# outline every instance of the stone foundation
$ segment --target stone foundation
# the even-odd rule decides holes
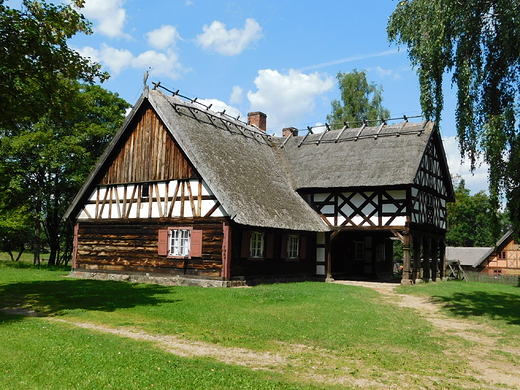
[[[122,281],[132,283],[147,283],[171,286],[189,286],[212,287],[236,287],[245,286],[246,282],[243,280],[238,280],[230,281],[219,279],[198,278],[180,275],[148,274],[135,274],[115,273],[101,272],[83,271],[73,270],[68,276],[75,278],[101,280]]]

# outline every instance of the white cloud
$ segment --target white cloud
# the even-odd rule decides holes
[[[176,54],[172,52],[164,53],[153,51],[148,51],[141,54],[133,60],[132,65],[135,68],[145,69],[152,68],[152,72],[154,76],[166,76],[175,79],[180,77],[179,71],[183,68],[178,61],[178,58]]]
[[[177,31],[176,27],[169,25],[164,25],[160,28],[149,32],[146,35],[148,39],[148,43],[153,47],[157,49],[164,50],[175,46],[178,39],[180,39],[180,36]]]
[[[130,67],[134,57],[130,50],[122,49],[117,49],[104,44],[103,43],[100,51],[91,47],[85,47],[77,50],[83,56],[91,58],[93,61],[98,62],[108,68],[110,73],[117,76],[124,68]]]
[[[243,29],[242,30],[236,29],[226,30],[225,26],[226,25],[219,21],[214,21],[210,26],[204,25],[203,28],[204,33],[197,36],[197,43],[205,49],[209,49],[211,48],[221,54],[230,56],[240,54],[249,44],[258,40],[262,37],[262,30],[259,24],[252,18],[248,18]]]
[[[140,54],[136,58],[129,50],[123,49],[117,49],[104,44],[100,50],[89,47],[85,47],[77,51],[82,55],[91,58],[93,61],[98,62],[107,67],[109,71],[112,75],[118,75],[123,70],[127,68],[132,68],[146,70],[150,68],[153,76],[165,76],[174,79],[178,78],[183,69],[176,54],[172,51],[168,51],[164,53],[151,50]]]
[[[367,71],[373,71],[377,73],[380,77],[385,78],[391,78],[396,80],[402,78],[400,74],[396,71],[393,69],[383,69],[382,67],[378,66],[374,68],[368,68]]]
[[[96,21],[99,23],[94,25],[94,31],[105,35],[112,38],[119,37],[129,38],[129,35],[124,33],[123,30],[126,20],[126,10],[123,8],[124,0],[86,0],[84,7],[79,11],[88,18],[87,19]]]
[[[288,74],[284,75],[275,70],[265,69],[260,71],[254,82],[258,90],[257,92],[249,91],[247,94],[252,110],[257,111],[262,111],[268,115],[268,128],[275,128],[277,132],[281,131],[282,127],[292,126],[300,122],[305,115],[313,111],[315,107],[315,101],[318,96],[333,88],[334,84],[333,77],[321,75],[317,72],[310,74],[305,74],[295,70],[291,69]]]
[[[211,108],[210,108],[213,112],[220,113],[224,111],[228,115],[235,118],[242,116],[240,111],[236,108],[229,105],[217,99],[198,99],[197,101],[203,104],[208,107],[211,105]]]
[[[239,86],[234,86],[230,97],[230,103],[233,104],[241,104],[243,100],[243,88],[242,88]]]
[[[481,161],[477,163],[477,167],[472,174],[469,160],[466,159],[461,161],[461,156],[458,147],[458,141],[456,136],[442,138],[451,175],[459,175],[464,179],[466,188],[470,189],[472,194],[474,194],[482,190],[488,190],[488,165]]]

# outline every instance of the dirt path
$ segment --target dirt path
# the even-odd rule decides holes
[[[387,389],[391,388],[400,389],[433,388],[431,387],[418,387],[415,381],[396,379],[397,373],[377,371],[384,380],[366,379],[371,375],[352,375],[359,367],[359,362],[349,361],[342,354],[327,350],[322,350],[301,345],[285,344],[280,343],[279,351],[264,353],[243,348],[227,347],[196,341],[183,339],[176,336],[152,334],[139,330],[126,327],[111,328],[106,326],[47,316],[46,320],[64,323],[91,330],[154,343],[159,348],[175,355],[187,357],[205,357],[212,358],[224,363],[242,366],[255,370],[269,370],[291,375],[297,380],[304,380],[320,383],[340,384],[355,388]],[[395,305],[416,310],[417,314],[430,322],[454,348],[450,348],[470,364],[472,373],[466,374],[480,381],[477,387],[468,380],[468,388],[493,389],[498,387],[502,389],[520,389],[520,348],[496,345],[496,331],[467,320],[458,320],[446,316],[439,310],[439,306],[426,298],[397,294],[395,284],[346,281],[336,281],[337,284],[352,285],[374,289],[382,294],[382,298]],[[19,309],[0,309],[15,314],[22,314]],[[469,342],[466,346],[455,338],[461,338]],[[37,317],[38,313],[28,312],[24,314]],[[463,377],[459,386],[465,381]]]
[[[440,312],[440,307],[427,298],[410,295],[396,294],[395,289],[398,285],[387,283],[364,282],[350,281],[338,281],[334,283],[349,285],[355,285],[373,289],[383,294],[398,306],[414,309],[420,315],[431,322],[433,326],[450,336],[458,336],[474,344],[467,349],[461,349],[460,352],[476,372],[477,378],[498,386],[506,385],[513,389],[520,389],[520,347],[505,346],[497,344],[497,330],[468,320],[459,320],[448,317]],[[512,357],[513,362],[500,357],[500,353]]]

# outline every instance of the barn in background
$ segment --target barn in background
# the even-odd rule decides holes
[[[266,134],[266,116],[260,112],[251,113],[245,123],[175,94],[168,95],[158,88],[145,91],[65,214],[75,225],[73,275],[77,277],[121,279],[184,285],[225,286],[283,280],[386,279],[393,274],[393,241],[400,240],[404,247],[403,283],[409,284],[420,278],[434,280],[445,275],[446,203],[453,200],[453,190],[440,135],[433,122],[412,123],[407,120],[397,123],[350,128],[347,124],[341,129],[301,135],[293,128],[284,129],[282,138]]]

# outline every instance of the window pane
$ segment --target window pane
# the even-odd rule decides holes
[[[288,237],[287,250],[287,257],[290,259],[295,259],[299,257],[299,241],[300,237],[297,235],[289,235]]]
[[[250,257],[253,258],[263,258],[264,238],[264,234],[260,232],[251,232],[250,245]]]
[[[190,242],[190,229],[172,229],[170,232],[171,241],[170,242],[170,255],[175,256],[189,256]]]

